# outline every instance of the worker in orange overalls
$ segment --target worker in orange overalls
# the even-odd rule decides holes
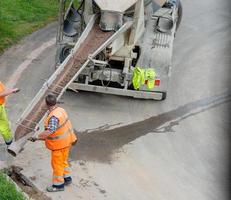
[[[5,107],[6,97],[10,95],[19,91],[19,89],[18,88],[10,89],[6,89],[4,84],[0,81],[0,134],[2,134],[2,135],[7,146],[7,147],[11,144],[13,139],[9,123]]]
[[[72,181],[70,169],[68,162],[69,151],[72,144],[77,141],[77,138],[73,131],[72,125],[65,110],[57,105],[57,101],[56,96],[52,94],[48,94],[45,99],[48,110],[48,114],[44,122],[45,130],[38,135],[38,137],[33,137],[28,140],[34,141],[39,140],[45,140],[45,144],[48,149],[51,150],[51,163],[53,171],[53,182],[52,186],[47,187],[47,192],[52,192],[63,191],[65,185],[69,185]]]

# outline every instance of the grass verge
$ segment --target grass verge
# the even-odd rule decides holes
[[[59,0],[0,0],[0,55],[4,49],[14,44],[24,36],[31,33],[36,30],[42,27],[50,22],[55,20],[58,14]]]
[[[0,173],[0,199],[3,200],[26,200],[26,199],[23,195],[23,194],[18,191],[17,190],[14,184],[8,180],[7,180],[5,175],[1,172]]]

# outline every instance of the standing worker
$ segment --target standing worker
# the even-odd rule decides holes
[[[44,126],[45,130],[38,135],[38,137],[33,137],[28,139],[33,142],[37,140],[44,140],[46,146],[51,152],[51,163],[53,171],[53,183],[51,186],[47,187],[47,191],[50,192],[64,191],[64,186],[71,184],[72,180],[69,166],[68,161],[69,151],[72,144],[77,141],[77,138],[73,131],[72,125],[65,110],[57,105],[57,101],[56,96],[52,94],[48,94],[45,99],[48,110],[48,114],[44,122]]]
[[[10,126],[7,115],[5,107],[6,97],[10,95],[19,91],[19,89],[18,88],[10,89],[6,89],[4,84],[0,81],[0,134],[2,134],[2,135],[7,146],[7,147],[11,144],[13,139],[12,134],[10,127]]]

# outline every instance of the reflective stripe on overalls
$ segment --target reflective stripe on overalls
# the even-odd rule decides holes
[[[64,133],[60,135],[53,137],[48,136],[47,140],[51,140],[52,141],[62,139],[69,136],[69,134],[70,134],[74,131],[71,129],[67,129],[69,130]]]

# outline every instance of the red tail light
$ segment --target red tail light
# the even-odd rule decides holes
[[[156,79],[154,80],[155,86],[159,86],[160,84],[160,79]],[[145,84],[149,83],[148,82],[148,80],[145,80]]]
[[[160,79],[156,79],[155,82],[155,86],[159,86],[160,84]]]

